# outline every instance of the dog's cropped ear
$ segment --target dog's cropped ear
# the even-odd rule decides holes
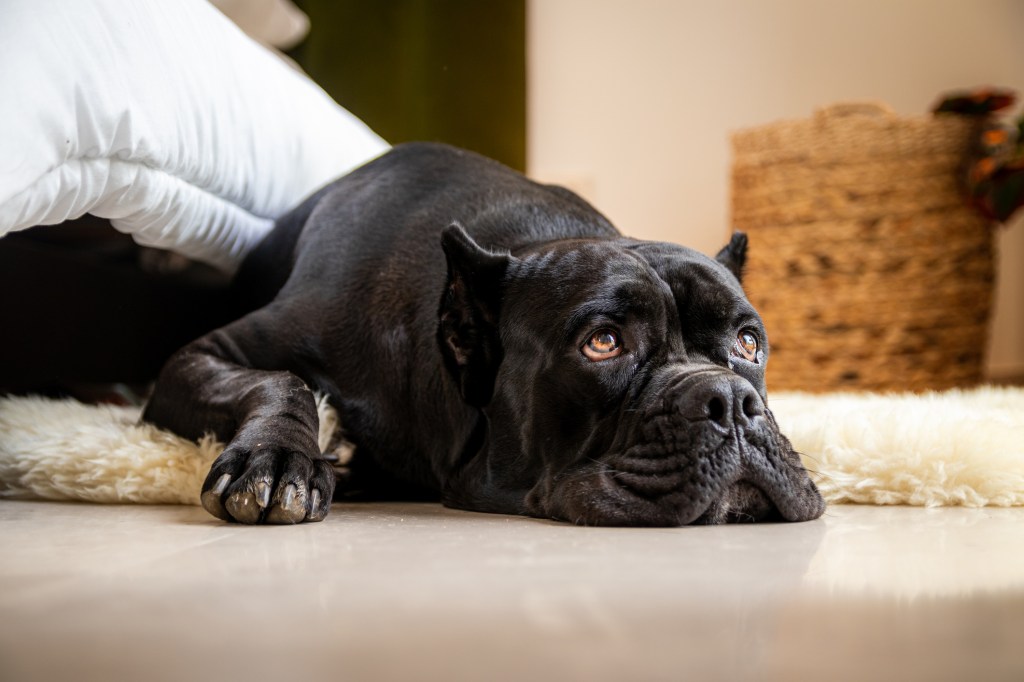
[[[746,234],[737,230],[732,236],[730,242],[717,253],[715,260],[727,268],[736,277],[738,281],[742,282],[743,269],[746,261],[746,256],[748,241]]]
[[[439,311],[438,340],[447,366],[458,382],[462,396],[471,406],[482,407],[489,403],[493,392],[495,377],[503,355],[498,328],[503,282],[510,259],[509,255],[488,251],[477,244],[458,223],[454,223],[442,232],[441,244],[447,258],[448,276]]]

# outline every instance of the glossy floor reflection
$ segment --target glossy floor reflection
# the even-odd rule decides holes
[[[197,508],[0,502],[0,680],[355,679],[531,680],[826,679],[1022,680],[1024,667],[1024,509],[936,509],[835,506],[819,521],[801,524],[653,529],[594,529],[519,518],[459,512],[428,504],[337,505],[322,524],[285,528],[253,528],[222,524]]]

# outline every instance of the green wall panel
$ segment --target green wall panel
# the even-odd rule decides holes
[[[525,0],[362,0],[300,0],[296,3],[311,17],[309,37],[290,54],[328,93],[389,141],[432,140],[446,142],[478,151],[520,170],[525,168],[526,131]]]

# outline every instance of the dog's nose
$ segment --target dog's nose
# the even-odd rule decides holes
[[[678,400],[678,406],[683,416],[692,421],[707,420],[729,430],[736,424],[743,426],[764,415],[764,404],[759,395],[750,383],[741,377],[723,373],[710,373],[695,377],[696,381],[688,383]]]

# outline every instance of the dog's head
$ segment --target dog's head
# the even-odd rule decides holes
[[[777,519],[796,521],[818,518],[825,503],[766,405],[765,367],[769,351],[764,325],[742,291],[740,280],[747,240],[740,233],[713,259],[677,245],[624,239],[555,241],[508,254],[484,250],[456,225],[442,237],[450,274],[441,306],[438,337],[447,365],[459,385],[462,397],[484,415],[469,458],[449,482],[445,493],[448,503],[472,509],[524,513],[588,524],[617,525],[672,525]]]

